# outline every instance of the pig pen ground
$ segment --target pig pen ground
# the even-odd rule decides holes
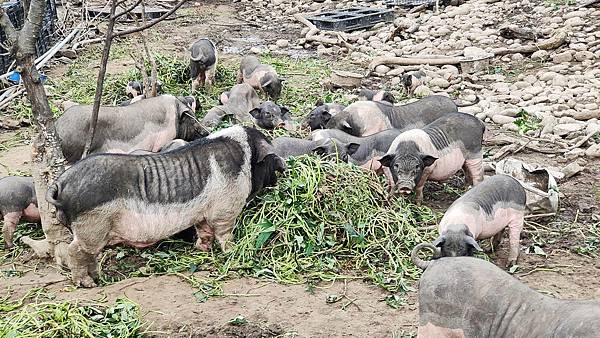
[[[400,200],[388,200],[382,180],[348,165],[304,156],[288,163],[290,170],[277,186],[250,203],[237,222],[235,250],[228,254],[195,252],[191,244],[173,238],[142,251],[120,246],[104,249],[101,260],[101,287],[81,290],[70,285],[68,272],[45,260],[38,259],[17,240],[26,234],[40,239],[42,231],[31,225],[18,227],[14,250],[0,250],[1,330],[3,336],[38,336],[43,332],[76,332],[83,336],[264,337],[414,337],[418,320],[417,285],[419,273],[407,258],[413,245],[436,237],[432,227],[452,201],[463,192],[461,178],[427,186],[422,208]],[[587,78],[588,70],[598,68],[598,54],[580,54],[596,45],[600,10],[592,8],[576,11],[574,3],[550,1],[509,1],[500,3],[476,0],[442,9],[440,15],[427,11],[406,17],[424,28],[431,40],[406,37],[407,43],[398,47],[406,56],[443,47],[433,39],[441,39],[451,17],[464,20],[465,25],[451,28],[466,38],[447,39],[454,49],[483,45],[480,41],[511,44],[515,42],[473,35],[471,20],[487,16],[497,27],[484,26],[483,31],[514,23],[534,28],[542,16],[557,24],[581,20],[586,24],[572,26],[572,42],[538,60],[528,56],[495,58],[488,70],[446,85],[439,77],[430,87],[435,91],[463,97],[481,96],[482,102],[464,110],[477,114],[486,113],[486,161],[491,162],[510,142],[520,144],[508,156],[561,171],[567,164],[578,163],[583,169],[571,177],[559,180],[560,208],[557,216],[529,219],[523,233],[519,265],[512,275],[537,290],[557,298],[583,299],[600,298],[598,253],[599,238],[600,161],[584,151],[566,153],[546,151],[559,144],[578,139],[597,126],[598,104],[598,72]],[[259,53],[263,61],[274,65],[286,81],[281,102],[289,107],[296,118],[306,115],[317,101],[348,103],[355,99],[348,90],[333,91],[321,85],[334,68],[366,74],[368,61],[361,60],[387,50],[373,38],[357,39],[349,53],[338,46],[303,47],[302,26],[292,20],[290,14],[352,4],[348,2],[212,1],[186,5],[175,18],[149,31],[150,48],[156,55],[165,93],[187,94],[185,48],[194,39],[205,35],[217,41],[221,56],[216,85],[210,92],[197,94],[203,111],[217,104],[217,96],[233,84],[240,55]],[[95,45],[79,51],[76,60],[58,58],[46,72],[51,80],[47,87],[55,113],[59,115],[65,102],[91,103],[101,50]],[[2,117],[2,124],[14,130],[0,129],[0,175],[29,175],[30,142],[35,132],[26,125],[31,116],[24,99],[16,101]],[[585,83],[584,89],[595,94],[596,102],[563,103],[570,109],[589,118],[557,119],[550,143],[542,141],[540,133],[547,125],[539,105],[553,106],[552,93],[531,89],[549,72],[565,78],[564,90],[571,89],[570,80]],[[112,105],[124,99],[124,84],[139,77],[130,55],[137,47],[134,39],[125,39],[113,46],[103,102]],[[392,69],[379,69],[364,80],[363,87],[390,89],[398,98],[405,98]],[[507,255],[506,237],[497,252],[482,257],[504,267]],[[585,151],[600,141],[596,135],[581,146]],[[394,30],[392,23],[372,31]],[[539,80],[522,89],[532,76]],[[519,115],[506,113],[524,108]]]

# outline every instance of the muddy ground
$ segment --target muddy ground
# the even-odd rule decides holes
[[[398,337],[415,335],[418,317],[415,291],[408,293],[404,305],[397,309],[390,308],[384,300],[388,293],[368,283],[358,280],[338,281],[320,284],[312,291],[305,285],[280,285],[264,279],[241,278],[226,281],[223,285],[224,296],[210,298],[204,302],[198,301],[191,286],[179,276],[161,276],[128,279],[108,286],[92,289],[74,289],[67,280],[68,274],[52,264],[31,257],[32,253],[27,250],[0,268],[4,272],[0,278],[0,296],[8,295],[12,300],[21,297],[30,289],[43,286],[58,299],[80,299],[95,300],[105,298],[110,302],[121,296],[125,296],[140,304],[144,318],[149,323],[148,332],[157,336],[190,337]],[[522,240],[520,267],[515,276],[533,288],[557,298],[579,299],[600,298],[600,262],[588,255],[595,253],[598,242],[589,232],[598,227],[600,188],[597,182],[600,172],[600,161],[588,161],[584,171],[560,184],[561,198],[561,212],[557,217],[530,220],[526,225]],[[183,56],[185,48],[193,37],[207,36],[216,40],[224,54],[223,59],[234,59],[248,52],[251,47],[271,44],[278,39],[295,37],[298,32],[288,31],[275,32],[251,25],[237,17],[236,7],[225,1],[210,1],[185,8],[176,20],[160,24],[151,36],[153,48]],[[16,131],[0,131],[0,140],[4,146],[0,150],[0,176],[19,171],[28,172],[29,150],[27,128]],[[515,157],[526,161],[560,168],[569,162],[559,156],[555,157],[525,151]],[[456,196],[437,186],[428,189],[436,194],[425,201],[442,212]],[[507,254],[507,239],[505,238],[498,252],[491,256],[496,264],[504,265]],[[111,63],[109,72],[118,72],[133,66],[133,62],[119,61]],[[248,324],[240,326],[228,324],[231,319],[240,315],[247,319]],[[285,52],[294,57],[311,56],[311,51],[293,50]],[[339,302],[327,303],[327,297],[332,294],[345,295]],[[575,253],[574,247],[585,247],[589,249],[585,255]],[[49,74],[59,74],[65,66],[55,65]],[[492,134],[509,133],[488,125]],[[11,276],[7,271],[23,271],[23,276]],[[544,252],[533,253],[534,245]],[[92,68],[99,60],[89,60]],[[1,255],[10,255],[5,251],[0,251]]]

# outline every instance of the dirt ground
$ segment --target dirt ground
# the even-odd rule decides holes
[[[415,335],[418,318],[417,291],[410,292],[406,298],[406,304],[398,309],[390,308],[384,300],[388,293],[374,286],[359,280],[320,283],[311,294],[305,285],[280,285],[264,279],[241,278],[225,281],[223,287],[224,297],[210,297],[206,302],[199,302],[194,295],[195,290],[184,280],[176,276],[162,276],[129,279],[104,287],[92,289],[74,289],[67,279],[68,275],[59,268],[34,258],[28,250],[12,263],[0,266],[1,271],[17,270],[24,271],[24,275],[15,277],[6,273],[0,274],[0,298],[8,294],[12,300],[23,296],[29,289],[44,286],[59,299],[106,299],[111,302],[118,297],[125,296],[140,304],[144,318],[150,325],[149,330],[154,336],[189,337],[400,337]],[[579,299],[600,298],[600,261],[577,254],[569,249],[583,244],[583,231],[598,223],[599,208],[597,179],[600,175],[600,161],[588,161],[585,170],[576,176],[559,184],[561,193],[561,214],[555,218],[536,219],[527,223],[523,234],[520,267],[515,276],[533,288],[558,298]],[[284,31],[276,33],[250,25],[236,17],[236,9],[229,3],[214,1],[184,9],[186,14],[173,21],[160,24],[150,37],[155,48],[182,56],[192,37],[207,36],[216,40],[226,59],[247,53],[251,47],[272,44],[276,39],[293,37],[292,33]],[[0,150],[0,176],[17,171],[28,172],[29,146],[22,142],[6,150]],[[531,162],[561,167],[568,163],[565,159],[524,152],[515,157]],[[504,239],[498,252],[490,257],[500,266],[506,263],[508,239]],[[456,196],[440,191],[442,197],[435,204],[436,209],[444,210]],[[229,321],[239,315],[246,317],[248,324],[240,326],[229,325]],[[4,143],[15,138],[18,133],[0,131],[0,140]],[[550,236],[538,231],[539,224],[555,230],[560,235]],[[132,63],[111,64],[110,73],[131,67]],[[535,244],[541,246],[545,255],[524,252]],[[334,294],[346,296],[337,302],[328,304],[327,297]],[[289,55],[298,56],[307,51],[289,51]]]

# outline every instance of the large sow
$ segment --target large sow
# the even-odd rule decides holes
[[[447,257],[430,261],[419,282],[419,317],[418,338],[443,338],[466,337],[483,338],[506,337],[517,338],[550,337],[560,338],[565,337],[591,338],[598,337],[600,330],[600,301],[590,301],[561,300],[544,295],[533,290],[491,263],[472,257]]]
[[[210,250],[214,237],[225,251],[231,243],[235,220],[248,200],[264,187],[275,185],[277,178],[276,173],[286,169],[283,160],[274,153],[274,149],[262,133],[252,128],[237,126],[225,129],[170,152],[148,155],[106,154],[93,155],[77,163],[63,173],[49,189],[46,196],[47,201],[57,207],[57,217],[72,229],[74,238],[69,247],[69,261],[74,284],[86,287],[95,287],[94,279],[98,274],[96,257],[104,246],[122,243],[140,248],[146,247],[192,226],[196,227],[198,239],[195,245],[200,250]]]

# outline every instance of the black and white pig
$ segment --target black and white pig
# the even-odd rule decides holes
[[[567,337],[592,338],[597,337],[600,330],[600,302],[595,300],[566,300],[553,298],[535,291],[493,264],[484,260],[471,257],[446,257],[427,262],[417,259],[414,264],[426,269],[419,280],[419,324],[417,338],[447,338],[470,337],[485,338],[504,337],[519,338],[542,337]]]
[[[254,119],[255,124],[263,129],[272,130],[276,128],[282,128],[286,130],[293,130],[294,128],[292,119],[288,107],[280,106],[270,101],[266,101],[261,103],[258,107],[250,111],[250,114]]]
[[[376,91],[362,88],[358,94],[358,101],[370,101],[383,102],[387,102],[392,104],[395,103],[395,98],[390,92],[383,90]]]
[[[254,89],[249,84],[244,83],[233,86],[232,88],[228,93],[224,104],[216,106],[208,110],[205,116],[201,121],[202,125],[213,128],[217,126],[222,121],[225,116],[233,116],[238,122],[245,123],[254,123],[254,119],[249,112],[260,106],[260,99]]]
[[[454,101],[447,97],[439,95],[433,95],[411,103],[399,106],[395,106],[384,102],[364,101],[358,101],[345,108],[344,111],[331,118],[328,122],[326,127],[330,129],[339,129],[349,134],[360,137],[368,136],[384,130],[395,128],[401,130],[405,130],[413,128],[420,128],[446,114],[458,112],[458,107]]]
[[[380,159],[382,165],[390,169],[393,182],[390,182],[390,191],[407,195],[416,190],[416,202],[421,203],[423,199],[423,188],[426,180],[442,181],[451,177],[463,167],[466,177],[465,182],[475,185],[483,180],[483,160],[482,143],[485,126],[479,119],[471,115],[462,113],[452,113],[443,116],[421,129],[414,129],[406,131],[396,137],[385,156]]]
[[[218,55],[216,46],[210,39],[204,38],[200,38],[193,43],[189,48],[190,56],[190,67],[189,74],[192,81],[192,93],[194,93],[199,85],[200,86],[210,88],[214,82],[218,60]]]
[[[143,84],[137,81],[130,81],[126,86],[125,91],[129,99],[120,103],[120,106],[126,106],[141,100],[144,99],[145,88]],[[162,95],[162,83],[159,81],[156,82],[157,91],[157,95]]]
[[[359,147],[359,145],[355,143],[343,143],[343,142],[331,139],[322,139],[317,141],[287,137],[280,137],[273,139],[272,143],[275,149],[276,154],[281,157],[286,159],[292,156],[297,156],[314,153],[323,156],[335,154],[344,162],[348,162],[351,155],[354,154]]]
[[[403,132],[397,129],[390,129],[365,137],[356,137],[337,129],[324,129],[312,131],[310,138],[315,141],[318,141],[330,138],[348,144],[358,144],[357,150],[350,155],[349,162],[370,170],[379,171],[382,169],[379,160],[382,156],[386,154],[395,138]]]
[[[306,117],[303,123],[303,128],[307,127],[311,130],[324,129],[331,118],[342,112],[347,106],[333,103],[326,103],[318,102],[316,108],[311,111]]]
[[[225,252],[232,244],[235,221],[246,203],[264,187],[273,186],[277,180],[276,173],[285,170],[285,164],[262,133],[253,128],[234,126],[217,132],[173,151],[153,155],[97,154],[86,158],[65,171],[49,189],[46,195],[47,201],[56,206],[58,219],[71,228],[74,238],[69,247],[69,257],[73,283],[92,288],[95,284],[93,280],[98,274],[96,257],[104,246],[122,243],[141,248],[146,247],[195,225],[198,237],[195,247],[201,250],[209,251],[215,237]]]
[[[261,64],[259,59],[253,56],[246,56],[241,60],[240,69],[237,78],[237,83],[247,83],[257,90],[262,90],[266,92],[269,97],[276,101],[280,97],[284,80],[279,77],[275,69],[271,65]]]
[[[21,219],[30,222],[40,222],[40,214],[37,205],[37,201],[33,179],[29,177],[8,176],[0,179],[0,213],[3,217],[4,224],[2,230],[6,249],[14,247],[13,236],[17,226]]]
[[[90,154],[97,153],[127,153],[137,149],[155,152],[159,150],[174,139],[178,138],[191,141],[207,134],[207,131],[194,116],[193,108],[188,105],[185,100],[169,95],[164,95],[146,99],[124,107],[114,106],[102,106],[99,111],[97,127],[93,143],[90,149]],[[66,159],[69,163],[73,163],[81,158],[85,144],[92,109],[92,105],[77,105],[70,108],[56,120],[55,127],[61,141],[61,148]]]
[[[526,200],[525,190],[517,180],[507,175],[496,175],[485,179],[479,184],[468,191],[449,207],[439,224],[438,229],[440,236],[434,241],[433,245],[440,248],[441,256],[472,256],[474,250],[481,250],[476,240],[494,237],[494,249],[498,245],[504,230],[508,228],[510,248],[507,266],[515,265],[519,256],[520,234],[523,228]]]

